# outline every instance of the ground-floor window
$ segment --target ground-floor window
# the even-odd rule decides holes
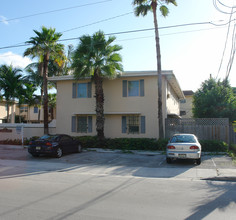
[[[92,116],[76,115],[77,116],[72,116],[72,132],[83,133],[91,133],[92,131]]]
[[[146,132],[145,117],[146,116],[133,115],[129,115],[127,116],[122,116],[122,133],[135,134],[144,133]]]

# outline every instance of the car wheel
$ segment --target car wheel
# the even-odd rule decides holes
[[[82,152],[82,148],[81,144],[78,144],[77,148],[77,152],[80,153]]]
[[[169,165],[172,161],[171,158],[166,158],[166,161]]]
[[[197,165],[200,165],[201,163],[201,158],[200,158],[196,160]]]
[[[31,155],[34,157],[39,157],[39,154],[32,153]]]
[[[62,157],[62,155],[63,153],[61,148],[59,148],[61,147],[57,148],[56,153],[56,157],[58,158]]]

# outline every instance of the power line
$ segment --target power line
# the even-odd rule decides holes
[[[61,11],[69,10],[77,8],[85,7],[87,6],[99,4],[112,1],[113,0],[106,0],[102,1],[93,3],[83,4],[85,5],[80,5],[64,8],[54,10],[43,12],[33,14],[29,15],[27,15],[19,17],[8,19],[4,19],[0,21],[1,23],[2,21],[2,23],[11,21],[16,20],[32,17],[41,15],[53,13]]]
[[[197,23],[192,23],[176,25],[169,26],[163,27],[159,27],[159,29],[164,29],[175,28],[189,26],[202,25],[211,24],[209,25],[220,26],[224,26],[229,23],[230,22],[228,22],[224,24],[216,24],[212,22],[199,22]],[[130,33],[141,32],[154,30],[154,28],[148,28],[146,29],[131,30],[129,31],[117,32],[105,34],[105,35],[109,36],[110,35],[129,34]],[[2,47],[0,47],[0,51],[2,49],[6,49],[20,47],[27,46],[31,44],[22,43],[22,44],[8,46]],[[58,41],[62,42],[65,41],[76,40],[80,38],[81,37],[73,37],[75,38],[70,38],[58,40]],[[235,20],[230,21],[231,22]]]
[[[224,4],[219,0],[213,0],[213,4],[216,10],[224,14],[227,14],[236,13],[236,11],[233,11],[234,7],[235,9],[236,7],[234,6],[231,7]],[[231,12],[225,11],[222,10],[218,7],[217,2],[222,6],[227,7],[225,8],[230,8],[231,10]]]
[[[225,44],[221,60],[220,65],[218,71],[217,77],[218,79],[218,75],[221,69],[225,53],[227,45],[228,39],[230,28],[230,23],[229,21],[227,33],[226,37]],[[231,13],[230,16],[229,20],[230,22],[233,14],[233,13]],[[231,11],[232,12],[233,12],[233,7]]]
[[[133,12],[130,12],[126,13],[116,16],[105,19],[98,21],[85,25],[77,27],[72,28],[64,31],[62,31],[62,33],[67,32],[78,29],[89,26],[100,23],[106,21],[110,20],[124,16],[128,15],[132,13],[133,15]]]

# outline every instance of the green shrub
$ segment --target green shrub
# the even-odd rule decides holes
[[[81,137],[76,137],[77,139],[81,141],[82,145],[86,148],[94,148],[101,147],[105,149],[110,149],[131,150],[140,150],[161,151],[165,150],[165,147],[169,140],[165,139],[159,139],[159,140],[152,138],[123,138],[105,139],[101,145],[99,145],[98,137],[94,136],[83,136]]]
[[[236,156],[236,144],[231,144],[230,146],[230,150],[232,150]]]
[[[228,148],[228,144],[222,141],[212,140],[200,140],[200,143],[202,147],[202,151],[205,152],[227,152]]]

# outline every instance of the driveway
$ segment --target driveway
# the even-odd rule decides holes
[[[16,166],[21,166],[21,162],[25,167],[25,161],[33,166],[39,163],[44,163],[45,170],[52,169],[59,170],[77,168],[83,172],[118,175],[128,175],[141,177],[160,178],[181,178],[200,179],[227,180],[236,181],[236,165],[228,155],[203,155],[201,165],[196,165],[192,160],[180,160],[175,161],[171,164],[167,164],[165,160],[165,155],[157,152],[146,152],[124,153],[98,149],[96,150],[85,150],[80,154],[75,154],[65,155],[60,159],[47,156],[41,156],[38,158],[33,158],[27,151],[27,149],[20,146],[12,146],[0,145],[0,159],[1,161],[0,166],[9,163],[13,160],[19,164]]]

